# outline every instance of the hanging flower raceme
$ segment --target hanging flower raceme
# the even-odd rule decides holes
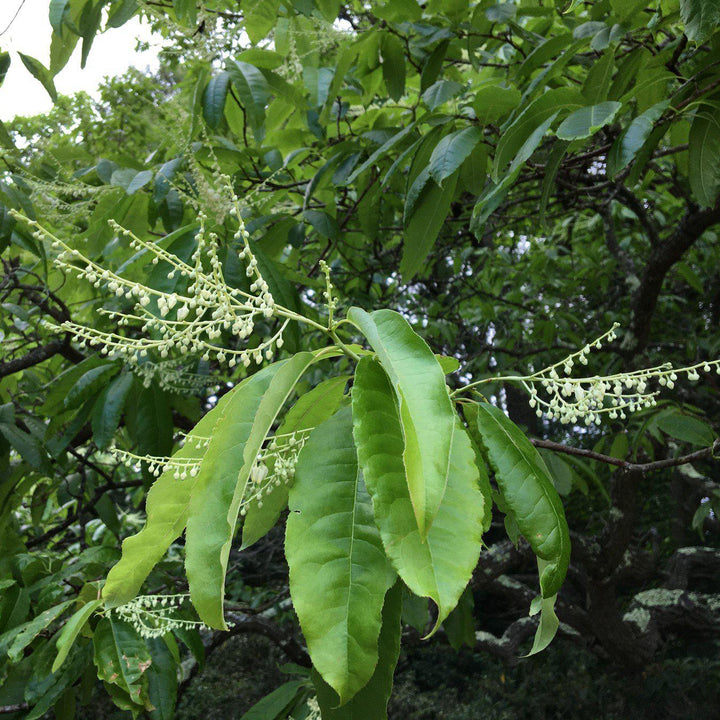
[[[156,638],[161,637],[173,630],[189,630],[208,629],[201,621],[183,618],[178,616],[189,599],[188,594],[178,594],[174,595],[149,595],[139,596],[125,604],[108,610],[120,619],[129,623],[142,638]]]
[[[55,263],[98,287],[103,286],[118,297],[134,301],[133,311],[128,313],[103,309],[97,311],[117,321],[119,328],[131,326],[140,331],[136,336],[104,331],[67,321],[60,328],[75,335],[82,348],[89,345],[99,346],[103,354],[121,358],[130,365],[137,365],[154,356],[162,360],[174,355],[199,355],[205,360],[214,359],[231,367],[241,364],[248,366],[253,361],[259,364],[272,357],[276,349],[283,346],[283,332],[289,320],[285,319],[273,335],[252,348],[235,349],[218,344],[224,332],[244,342],[255,330],[259,319],[267,320],[278,314],[273,297],[249,245],[249,235],[236,208],[239,226],[233,237],[242,247],[238,257],[246,264],[246,275],[250,279],[249,292],[228,286],[224,280],[221,262],[217,252],[218,236],[206,230],[207,216],[199,212],[199,230],[196,236],[197,245],[189,264],[152,242],[140,238],[111,219],[110,224],[119,237],[126,237],[133,249],[151,254],[154,266],[163,261],[170,269],[166,277],[186,280],[186,291],[165,292],[126,278],[92,261],[35,221],[14,213],[29,224],[38,240],[49,240],[59,251]]]
[[[616,322],[609,331],[562,360],[528,376],[506,376],[485,379],[468,385],[455,392],[463,392],[484,383],[495,381],[519,382],[530,395],[530,404],[538,416],[568,424],[600,424],[604,415],[613,420],[618,418],[625,419],[628,413],[655,406],[660,392],[658,386],[672,388],[680,376],[685,375],[690,382],[700,380],[699,370],[720,373],[720,360],[703,361],[687,367],[675,368],[669,363],[634,371],[603,376],[589,376],[573,377],[572,373],[576,366],[585,366],[592,351],[601,349],[606,342],[612,342],[617,338],[616,331],[619,326]]]

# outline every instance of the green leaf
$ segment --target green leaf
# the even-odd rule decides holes
[[[559,627],[559,621],[554,609],[557,598],[557,593],[549,597],[538,596],[531,605],[530,617],[540,612],[540,621],[536,632],[531,650],[525,657],[529,657],[540,652],[546,648],[555,636]],[[538,557],[538,573],[542,577],[547,563]]]
[[[136,684],[151,665],[152,661],[147,647],[136,631],[128,622],[114,618],[103,618],[98,623],[93,633],[94,661],[97,668],[98,678],[110,684],[117,685],[128,693],[134,702],[142,704],[141,698],[144,694]]]
[[[82,606],[79,610],[75,612],[65,624],[56,641],[56,648],[58,652],[52,666],[52,672],[55,673],[61,667],[68,655],[77,637],[88,621],[94,611],[102,604],[102,600],[97,599]]]
[[[454,198],[458,177],[457,171],[448,178],[442,187],[433,182],[428,182],[422,190],[420,194],[409,219],[406,223],[403,235],[403,252],[400,269],[404,281],[409,282],[422,267],[426,259],[437,239],[450,209],[451,204]]]
[[[8,648],[7,655],[11,662],[17,662],[22,656],[24,650],[32,641],[67,609],[75,600],[71,599],[54,606],[43,612],[34,619],[15,629],[19,631]]]
[[[482,545],[481,538],[485,514],[489,511],[478,488],[478,472],[469,438],[457,418],[452,438],[451,451],[447,468],[447,487],[431,527],[424,538],[419,532],[406,477],[403,430],[391,383],[380,364],[371,358],[363,358],[358,365],[352,394],[354,433],[360,463],[368,490],[372,496],[376,523],[379,528],[385,551],[402,580],[415,595],[431,598],[438,607],[436,629],[456,605],[476,566]],[[422,381],[417,380],[418,387],[427,387]],[[434,421],[433,413],[423,416]]]
[[[633,119],[629,126],[618,136],[608,153],[607,160],[606,174],[611,179],[615,178],[619,172],[629,165],[643,146],[653,129],[655,124],[660,118],[669,105],[669,101],[662,101]]]
[[[609,92],[613,72],[615,68],[615,49],[611,48],[606,50],[602,57],[593,63],[587,75],[582,91],[585,98],[590,103],[595,104],[606,100]]]
[[[255,0],[251,3],[248,3],[244,12],[244,26],[249,38],[253,44],[257,44],[266,37],[277,21],[278,16],[279,0]]]
[[[50,71],[42,65],[39,61],[32,57],[22,53],[18,53],[24,65],[28,70],[44,87],[54,102],[57,100],[57,92]]]
[[[715,33],[720,25],[720,0],[680,0],[680,10],[681,18],[685,26],[685,33],[689,39],[699,44],[703,43]]]
[[[325,212],[317,210],[305,210],[303,213],[303,218],[312,225],[312,226],[321,236],[329,239],[337,236],[339,232],[339,228],[336,220]]]
[[[174,477],[174,468],[169,468],[152,484],[146,499],[146,523],[141,531],[123,540],[121,560],[109,571],[102,593],[105,606],[111,608],[127,603],[136,596],[148,574],[165,553],[173,541],[181,535],[186,525],[191,492],[198,478],[192,476],[180,481]],[[247,383],[249,378],[221,398],[216,407],[209,411],[193,429],[188,440],[172,457],[179,459],[201,461],[206,451],[204,441],[192,439],[212,436],[214,427],[231,398]]]
[[[479,123],[481,124],[496,123],[507,115],[521,103],[521,92],[513,87],[509,88],[493,85],[488,85],[478,89],[475,93],[474,101],[472,105]]]
[[[449,177],[460,167],[463,162],[471,153],[482,137],[481,131],[476,126],[451,133],[442,138],[433,151],[429,163],[429,175],[441,186],[444,180]]]
[[[203,115],[209,127],[215,129],[219,126],[224,114],[224,109],[230,82],[230,74],[227,72],[222,72],[217,75],[213,76],[208,83],[203,96]]]
[[[52,28],[56,33],[61,33],[64,20],[66,15],[69,11],[70,0],[50,0],[49,7],[49,21]]]
[[[702,105],[696,113],[691,124],[688,142],[689,162],[689,179],[692,192],[700,204],[705,207],[712,207],[720,191],[720,113],[714,108],[708,105]]]
[[[516,157],[526,142],[547,119],[563,111],[576,109],[584,104],[583,97],[579,91],[571,88],[560,88],[550,90],[530,103],[505,131],[498,142],[493,169],[493,178],[495,182],[499,181],[501,171]]]
[[[439,81],[434,83],[423,93],[422,98],[425,103],[431,111],[448,101],[454,97],[463,90],[463,85],[454,81]]]
[[[114,363],[93,368],[85,372],[69,390],[63,401],[65,407],[71,409],[79,406],[100,391],[100,390],[109,380],[112,377],[118,373],[120,369],[118,365]]]
[[[366,685],[347,703],[339,708],[339,697],[315,670],[312,675],[323,720],[359,720],[364,719],[387,720],[387,706],[392,690],[394,672],[399,657],[401,637],[402,584],[398,582],[386,593],[382,613],[382,625],[378,641],[378,661],[372,676]]]
[[[196,0],[173,0],[173,6],[179,21],[193,26],[197,21],[197,9]]]
[[[274,720],[280,717],[285,717],[284,713],[295,700],[299,692],[307,686],[305,680],[296,680],[287,682],[279,687],[268,695],[264,697],[247,711],[239,720]]]
[[[622,106],[620,102],[607,101],[592,106],[580,108],[568,116],[559,126],[556,134],[559,139],[568,141],[585,139],[590,137],[603,127],[612,122]]]
[[[4,437],[8,442],[19,454],[26,463],[31,467],[37,470],[42,470],[47,460],[45,452],[41,444],[35,437],[13,425],[0,422],[0,436]]]
[[[147,680],[147,691],[150,702],[154,708],[149,714],[150,720],[174,720],[178,685],[178,663],[167,643],[176,643],[171,634],[163,638],[152,638],[147,641],[152,663],[145,673]],[[177,654],[176,645],[174,649]]]
[[[186,536],[186,569],[192,602],[203,622],[212,627],[226,629],[224,618],[224,587],[228,558],[237,519],[252,467],[277,415],[301,376],[315,360],[313,353],[301,352],[286,361],[274,363],[255,374],[235,392],[227,403],[213,432],[195,483],[192,489]]]
[[[423,66],[421,73],[421,92],[423,93],[436,82],[442,71],[444,61],[449,45],[449,40],[446,39],[441,41],[428,57]]]
[[[384,596],[395,577],[385,556],[378,530],[373,521],[372,505],[361,478],[352,431],[352,414],[350,408],[343,408],[313,431],[301,453],[297,465],[295,482],[290,491],[285,547],[289,570],[291,596],[314,666],[327,683],[338,693],[342,705],[367,684],[378,661],[378,640]]]
[[[697,418],[688,415],[684,415],[676,411],[662,414],[657,420],[657,427],[670,436],[676,439],[695,445],[705,447],[711,446],[716,438],[716,434],[710,426]]]
[[[278,448],[290,441],[285,435],[304,430],[311,430],[332,416],[343,403],[345,388],[349,379],[346,375],[327,379],[308,392],[302,395],[288,412],[275,434]],[[289,488],[286,484],[282,484],[263,496],[262,506],[253,500],[248,503],[243,524],[242,538],[243,542],[241,550],[248,547],[266,534],[275,524],[280,514],[287,504]]]
[[[133,373],[123,373],[112,381],[101,394],[95,404],[92,419],[93,438],[98,448],[103,449],[109,445],[117,429],[131,388],[133,384]]]
[[[353,306],[346,316],[365,336],[375,352],[392,385],[398,405],[404,443],[402,455],[409,492],[420,536],[426,536],[440,507],[447,483],[456,417],[448,392],[443,371],[437,359],[423,339],[415,333],[407,321],[399,314],[390,310],[379,310],[369,314]]]
[[[0,52],[0,87],[3,83],[11,63],[11,58],[9,52]]]
[[[383,76],[389,96],[397,102],[403,95],[405,90],[406,71],[405,50],[404,43],[397,37],[390,34],[384,34],[381,43],[382,68]]]
[[[265,118],[265,107],[270,97],[270,88],[266,79],[261,71],[248,63],[240,61],[229,62],[226,69],[230,76],[241,105],[247,114],[248,120],[256,139],[260,139]]]
[[[542,596],[548,598],[557,593],[565,577],[569,563],[570,553],[569,532],[562,504],[544,463],[530,441],[500,409],[486,403],[478,404],[477,426],[486,456],[495,473],[495,478],[504,500],[514,516],[520,531],[529,543],[534,553],[547,563],[540,577]]]

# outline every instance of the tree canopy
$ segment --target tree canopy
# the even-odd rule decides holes
[[[0,713],[26,718],[87,716],[88,703],[112,703],[127,716],[169,719],[203,664],[230,637],[259,634],[278,647],[290,677],[243,718],[385,718],[424,715],[390,697],[394,669],[449,643],[463,657],[497,657],[512,672],[542,673],[543,655],[581,658],[627,684],[603,709],[604,717],[687,717],[688,704],[675,698],[680,680],[692,684],[689,703],[712,708],[720,627],[720,478],[718,474],[720,365],[720,5],[714,0],[577,0],[341,2],[337,0],[50,0],[51,63],[0,52],[0,85],[10,63],[22,63],[55,101],[49,114],[0,123],[0,341]],[[103,51],[103,33],[137,16],[149,22],[162,42],[160,71],[107,79],[96,95],[57,96],[53,80],[80,46],[83,66]],[[596,715],[603,701],[597,689],[582,701]],[[523,695],[528,718],[537,708]]]

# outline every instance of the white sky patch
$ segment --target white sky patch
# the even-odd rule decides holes
[[[34,57],[48,67],[50,50],[51,28],[48,17],[48,0],[5,0],[0,0],[0,33],[10,24],[19,7],[19,12],[7,31],[0,35],[0,51],[10,51],[12,59],[10,68],[0,91],[0,120],[9,120],[17,115],[26,116],[47,112],[52,106],[52,101],[46,91],[22,64],[18,52]],[[121,75],[131,66],[156,70],[159,64],[156,50],[139,53],[135,51],[136,38],[149,42],[152,36],[149,27],[135,18],[118,29],[111,29],[97,36],[89,55],[85,69],[80,68],[81,40],[67,65],[54,79],[58,93],[68,95],[83,90],[94,96],[104,77]]]

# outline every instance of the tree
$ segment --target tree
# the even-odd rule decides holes
[[[300,675],[263,700],[261,717],[384,717],[401,637],[433,636],[497,655],[510,665],[546,647],[556,633],[637,678],[685,637],[717,640],[718,492],[716,464],[718,321],[717,226],[720,221],[717,8],[698,0],[628,3],[387,3],[259,2],[237,10],[235,3],[51,2],[54,57],[49,70],[27,56],[21,62],[54,94],[53,78],[82,37],[84,62],[98,31],[144,13],[167,38],[166,69],[155,79],[136,73],[107,84],[100,101],[60,99],[50,116],[0,125],[5,169],[0,182],[4,344],[0,460],[3,464],[0,641],[5,653],[3,703],[28,718],[66,714],[97,677],[119,708],[151,717],[173,717],[182,644],[195,656],[214,631],[263,634],[284,650]],[[289,570],[262,560],[280,542],[279,521]],[[289,592],[299,624],[273,621]]]

